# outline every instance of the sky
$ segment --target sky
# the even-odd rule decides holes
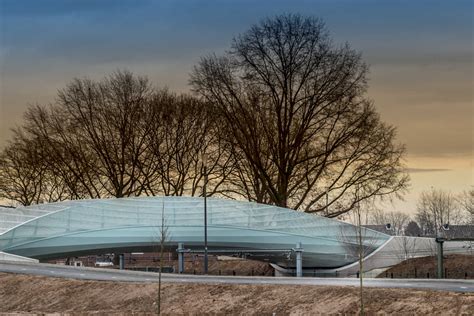
[[[474,78],[473,1],[415,0],[286,0],[188,0],[135,1],[107,0],[0,0],[0,149],[11,135],[10,129],[21,124],[23,113],[28,106],[36,103],[45,104],[53,102],[57,92],[76,76],[98,79],[118,69],[127,69],[150,78],[155,85],[181,92],[189,91],[188,78],[193,67],[204,54],[224,52],[229,47],[233,38],[263,18],[285,13],[299,13],[323,18],[335,43],[348,42],[352,47],[362,52],[363,59],[370,67],[369,97],[373,100],[384,121],[397,127],[398,135],[397,140],[407,146],[406,163],[411,176],[411,188],[404,201],[385,204],[386,210],[397,210],[412,214],[415,210],[417,197],[424,190],[439,188],[456,193],[474,186],[474,120],[473,92]]]

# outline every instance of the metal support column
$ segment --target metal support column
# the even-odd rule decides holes
[[[444,277],[443,255],[443,248],[444,238],[438,237],[437,239],[436,237],[437,249],[437,276],[439,279],[443,279]]]
[[[183,243],[178,243],[178,251],[177,249],[178,255],[178,273],[182,274],[184,271],[184,247]]]
[[[119,254],[119,266],[120,270],[124,270],[125,269],[125,265],[124,254]]]
[[[302,244],[303,243],[299,242],[296,244],[296,248],[292,249],[295,251],[296,257],[296,275],[297,277],[301,277],[303,276],[302,267],[302,259],[303,251]]]

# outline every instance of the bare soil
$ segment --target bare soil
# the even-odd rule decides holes
[[[434,255],[429,257],[425,257],[409,259],[389,269],[378,276],[380,278],[437,278],[437,259]],[[448,255],[444,256],[445,277],[452,279],[474,279],[474,255],[466,255],[457,254],[453,255]]]
[[[358,288],[354,287],[252,285],[213,285],[164,283],[162,293],[162,313],[166,315],[304,315],[331,314],[357,314],[359,309]],[[150,315],[156,312],[157,283],[138,283],[87,281],[0,273],[0,314],[45,314],[49,313],[79,315],[93,314],[98,315]],[[428,315],[474,315],[474,294],[398,289],[388,289],[364,288],[367,314]]]

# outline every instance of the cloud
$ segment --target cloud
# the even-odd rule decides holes
[[[451,169],[446,169],[428,168],[408,168],[405,170],[409,173],[417,173],[434,172],[442,172],[451,171]]]
[[[43,0],[39,1],[15,0],[1,0],[1,8],[5,15],[16,17],[40,17],[44,18],[49,17],[55,17],[63,15],[67,15],[72,13],[77,14],[87,14],[101,12],[106,12],[110,13],[114,11],[125,10],[136,7],[147,5],[153,1],[147,0],[133,1],[133,5],[131,1],[115,0],[82,0],[78,1],[74,0]]]
[[[262,18],[285,12],[294,12],[321,17],[325,20],[336,44],[346,41],[363,53],[364,60],[373,65],[368,97],[373,98],[383,120],[397,127],[400,141],[406,144],[410,155],[472,154],[472,33],[472,2],[463,0],[453,3],[445,1],[427,0],[412,1],[406,0],[389,1],[363,0],[358,1],[302,0],[287,1],[281,0],[185,1],[178,3],[171,0],[150,1],[100,0],[31,0],[0,0],[0,81],[1,125],[0,145],[7,136],[9,128],[21,121],[21,113],[28,103],[38,102],[45,103],[54,101],[55,91],[74,77],[86,76],[99,78],[119,68],[127,68],[139,74],[148,76],[158,85],[181,91],[188,90],[188,73],[201,55],[226,50],[234,37]]]

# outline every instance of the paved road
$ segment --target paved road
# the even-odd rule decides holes
[[[150,272],[124,271],[114,269],[74,267],[49,264],[24,263],[0,261],[0,272],[27,274],[68,278],[91,280],[116,281],[129,282],[157,282],[159,274]],[[162,274],[163,282],[184,283],[231,284],[262,284],[285,285],[311,285],[316,286],[320,285],[331,286],[359,286],[359,280],[355,278],[314,278],[306,277],[302,278],[286,277],[253,277],[231,276],[205,276],[177,274]],[[450,279],[446,280],[410,279],[374,279],[365,278],[363,284],[367,287],[398,288],[406,288],[428,290],[435,290],[474,293],[474,280],[458,280]]]

